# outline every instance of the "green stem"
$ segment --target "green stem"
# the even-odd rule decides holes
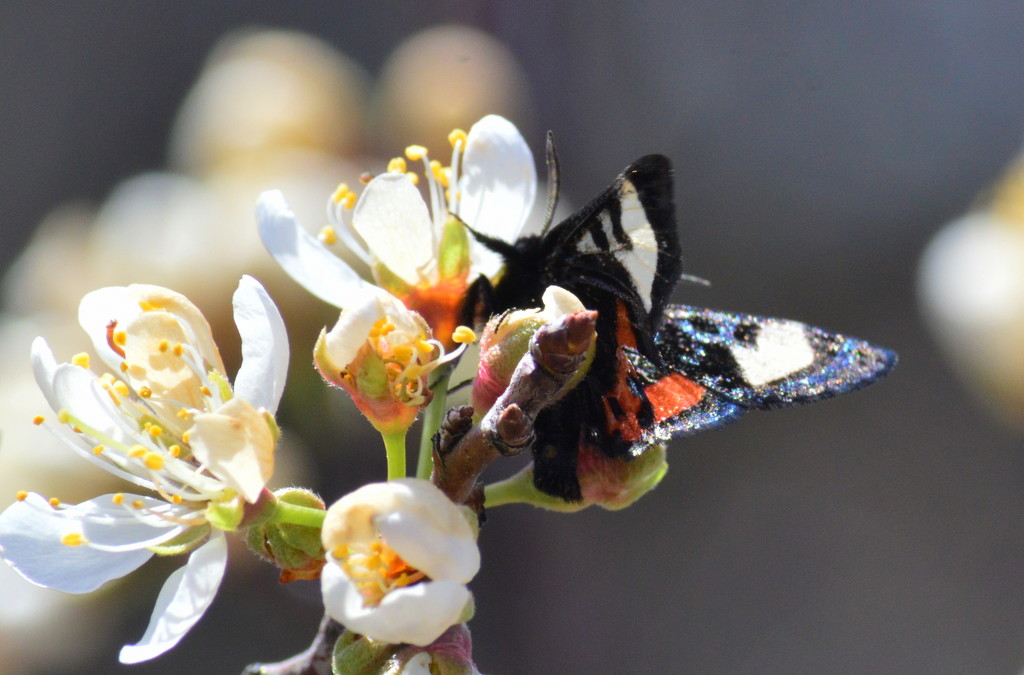
[[[445,414],[449,380],[453,368],[444,368],[437,379],[431,386],[433,396],[424,413],[416,474],[417,478],[429,479],[432,469],[432,440],[434,435],[439,428]]]
[[[406,475],[406,440],[407,428],[400,431],[382,434],[386,451],[387,461],[387,470],[388,480],[392,480],[398,478],[404,478]]]
[[[277,506],[272,519],[273,522],[294,524],[314,528],[321,528],[326,514],[325,510],[295,505],[282,501],[278,501]]]

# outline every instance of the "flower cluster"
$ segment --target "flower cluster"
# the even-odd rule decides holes
[[[189,554],[187,563],[167,579],[142,639],[120,651],[125,664],[154,658],[177,644],[210,606],[226,568],[227,533],[242,531],[251,549],[282,568],[282,581],[320,578],[326,616],[348,629],[328,647],[336,672],[400,672],[476,673],[465,625],[474,610],[468,584],[479,570],[478,519],[485,491],[475,482],[484,462],[531,435],[523,409],[499,403],[542,339],[554,344],[557,375],[546,385],[551,395],[577,385],[594,359],[593,313],[564,288],[548,288],[541,307],[493,317],[484,330],[471,404],[445,414],[449,374],[476,336],[466,294],[474,282],[498,278],[503,258],[477,241],[477,234],[511,243],[521,235],[536,195],[533,157],[514,125],[493,114],[464,131],[452,131],[450,165],[433,160],[423,146],[410,146],[357,195],[344,183],[328,199],[328,224],[317,237],[302,229],[279,191],[261,194],[256,209],[260,234],[267,249],[287,272],[315,295],[342,309],[334,327],[322,329],[313,352],[314,364],[325,382],[344,390],[381,435],[387,458],[387,482],[364,485],[326,507],[318,496],[303,488],[269,489],[280,431],[274,418],[288,368],[288,344],[281,315],[259,282],[243,276],[232,301],[242,343],[242,363],[233,380],[228,377],[210,327],[196,306],[178,293],[156,286],[109,287],[90,293],[80,303],[79,320],[103,369],[85,351],[60,364],[45,340],[38,338],[31,349],[36,380],[55,415],[36,422],[59,436],[80,458],[102,467],[143,492],[107,494],[73,505],[25,491],[0,516],[0,551],[7,562],[32,583],[71,593],[89,592],[136,569],[154,555]],[[581,478],[588,503],[623,506],[653,487],[664,473],[663,460],[598,467]],[[528,468],[486,492],[489,506],[518,501],[559,508],[531,485]],[[421,412],[425,423],[414,477],[406,474],[406,433]],[[331,250],[339,242],[368,267],[369,280]],[[464,440],[484,449],[452,452]],[[422,163],[422,174],[410,170],[410,162]]]

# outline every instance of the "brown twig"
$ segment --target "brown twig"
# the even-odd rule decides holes
[[[332,675],[332,658],[335,645],[345,629],[342,625],[325,615],[322,620],[315,638],[308,649],[280,662],[268,664],[251,664],[244,669],[242,675]]]
[[[431,480],[457,504],[467,503],[473,495],[479,476],[490,463],[500,456],[516,455],[531,445],[534,437],[533,424],[538,413],[562,397],[582,364],[595,335],[597,312],[582,310],[569,315],[558,323],[544,326],[533,336],[529,350],[521,359],[506,390],[501,394],[477,426],[471,426],[472,409],[465,406],[449,411],[442,423],[434,446],[434,469]]]

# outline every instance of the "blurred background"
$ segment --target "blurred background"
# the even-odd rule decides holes
[[[329,501],[385,472],[378,441],[339,392],[327,392],[312,373],[309,354],[317,331],[337,316],[278,272],[258,240],[250,209],[260,189],[281,187],[311,232],[324,224],[323,203],[335,184],[375,170],[413,140],[440,150],[444,132],[495,111],[515,120],[540,157],[544,131],[557,133],[565,201],[580,206],[637,156],[659,151],[673,160],[686,273],[712,280],[711,288],[682,283],[679,302],[792,318],[868,339],[898,351],[901,364],[886,381],[864,392],[811,407],[749,416],[732,427],[672,444],[669,474],[658,489],[625,511],[560,515],[517,506],[494,510],[482,534],[483,569],[472,585],[478,608],[472,626],[477,664],[485,673],[1019,673],[1024,663],[1024,221],[1017,155],[1024,140],[1024,6],[1004,0],[881,2],[488,2],[258,3],[236,0],[209,3],[15,2],[0,3],[0,270],[4,272],[0,344],[0,506],[22,488],[73,501],[91,497],[106,479],[86,472],[29,421],[46,406],[33,392],[27,357],[32,337],[45,334],[65,360],[87,344],[74,319],[80,295],[98,286],[133,282],[163,283],[191,296],[211,318],[228,361],[238,362],[228,302],[241,272],[258,276],[284,308],[295,352],[281,420],[288,442],[275,483],[301,482]],[[238,548],[219,596],[205,618],[177,648],[154,662],[128,668],[115,663],[119,646],[140,638],[161,582],[181,561],[156,561],[105,591],[74,599],[31,587],[5,568],[0,571],[0,673],[236,673],[249,662],[281,659],[306,647],[321,616],[317,586],[306,581],[279,587],[275,570]]]

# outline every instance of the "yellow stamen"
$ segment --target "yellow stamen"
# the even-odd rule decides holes
[[[181,496],[179,495],[173,495],[171,498],[171,502],[175,504],[181,504],[183,500]]]
[[[55,508],[59,506],[61,502],[59,498],[53,497],[48,500],[48,502],[51,506]]]
[[[418,185],[419,181],[419,177],[416,173],[409,171],[411,172],[406,172],[406,175],[412,183],[414,185]]]
[[[403,344],[394,347],[393,352],[394,358],[403,363],[407,363],[412,359],[413,353],[413,347]]]
[[[182,435],[182,440],[185,444],[189,444],[190,442],[190,435],[189,431],[185,431]]]
[[[343,199],[342,205],[345,209],[349,210],[353,209],[355,204],[357,200],[357,196],[355,192],[349,192]]]
[[[138,444],[131,447],[128,453],[128,457],[135,458],[139,458],[144,456],[148,451],[144,446]]]
[[[335,203],[341,203],[351,191],[349,187],[346,183],[340,183],[332,194],[331,197],[331,201]]]
[[[147,300],[139,301],[139,305],[142,310],[147,312],[162,309],[161,307]]]
[[[176,343],[172,349],[172,353],[176,356],[182,356],[184,350],[181,343]]]
[[[425,370],[424,366],[418,364],[414,364],[408,366],[405,370],[405,377],[411,380],[420,378],[423,374]]]
[[[61,536],[61,543],[66,546],[75,547],[83,545],[87,543],[86,538],[80,533],[69,533]]]
[[[432,344],[426,340],[421,339],[416,342],[416,348],[421,354],[425,355],[431,355],[435,349],[435,345]]]
[[[141,500],[136,500],[132,502],[131,506],[136,509],[140,509],[143,508],[144,504]]]
[[[171,456],[176,458],[180,456],[181,452],[181,445],[173,444],[168,449],[169,453]]]
[[[19,501],[24,501],[27,497],[29,493],[27,491],[21,490],[16,493],[16,499]]]
[[[125,499],[123,493],[117,493],[112,496],[112,500],[114,504],[118,505],[122,505]]]
[[[114,331],[113,337],[115,344],[122,347],[126,344],[127,336],[126,331]]]
[[[41,416],[42,415],[38,415],[33,418],[33,424],[39,426],[37,425],[41,425],[45,420],[45,417]]]
[[[191,415],[190,411],[184,408],[181,408],[177,411],[176,416],[182,419],[187,419]]]
[[[163,433],[163,429],[156,425],[151,425],[147,430],[150,436],[154,438],[159,438]]]
[[[58,412],[58,420],[63,424],[69,423],[70,418],[70,414],[66,409],[62,409],[62,410]]]
[[[457,143],[461,142],[460,148],[464,151],[466,146],[467,136],[466,132],[464,130],[456,128],[449,133],[448,139],[453,148],[456,147]]]
[[[405,159],[402,157],[395,157],[390,160],[388,164],[387,171],[390,173],[405,173],[407,170],[407,165]]]
[[[158,345],[158,350],[163,353],[168,351],[170,347],[169,339],[162,339]]]
[[[122,362],[119,367],[122,373],[127,372],[128,368],[128,364],[126,362]]]
[[[94,455],[101,455],[105,449],[105,446],[101,444],[102,445],[97,445],[93,447],[93,451]]]
[[[146,454],[143,461],[148,468],[155,471],[160,470],[164,468],[164,458],[157,454],[151,452]]]
[[[441,169],[438,181],[442,187],[447,188],[450,186],[451,178],[451,167],[445,167]],[[446,199],[448,195],[446,191]]]
[[[71,364],[85,368],[89,368],[90,364],[90,355],[84,352],[79,353],[74,355],[71,360]]]
[[[328,225],[322,228],[319,233],[318,238],[321,242],[329,246],[336,243],[338,239],[335,229],[332,226]]]
[[[143,385],[138,389],[138,393],[141,398],[147,399],[152,396],[152,390],[148,387]]]
[[[212,396],[211,390],[206,386],[204,385],[205,386],[201,386],[200,391],[203,395],[208,397]]]
[[[427,148],[421,145],[414,144],[406,147],[405,151],[405,155],[409,160],[414,161],[420,160],[427,155]]]
[[[477,337],[474,331],[470,328],[466,326],[458,326],[452,334],[452,338],[455,343],[462,344],[468,344],[476,341]]]
[[[129,396],[130,390],[128,386],[125,382],[121,381],[116,381],[112,386],[113,392],[123,397]],[[140,395],[143,395],[143,390],[148,391],[147,387],[143,387],[140,391]]]

